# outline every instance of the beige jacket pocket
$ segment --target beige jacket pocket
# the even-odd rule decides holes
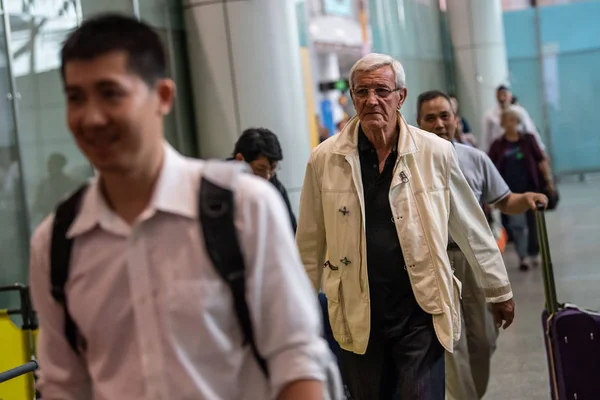
[[[323,287],[323,292],[327,298],[329,319],[333,334],[336,340],[341,343],[347,343],[351,342],[351,336],[345,314],[343,298],[342,278],[337,274],[332,274],[326,278]]]

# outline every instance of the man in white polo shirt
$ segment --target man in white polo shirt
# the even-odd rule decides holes
[[[454,353],[446,355],[446,389],[447,399],[456,400],[474,400],[482,398],[486,391],[489,378],[491,357],[495,349],[498,330],[484,296],[479,289],[475,276],[464,255],[451,238],[447,250],[456,275],[463,284],[462,295],[463,325],[461,337],[454,349]],[[530,209],[536,209],[536,203],[548,204],[545,195],[537,193],[516,194],[511,191],[487,155],[478,149],[458,143],[454,143],[460,169],[480,203],[494,205],[506,214],[520,214]],[[449,141],[454,141],[458,122],[449,97],[441,91],[431,91],[420,94],[417,102],[418,122],[420,128],[433,133]]]

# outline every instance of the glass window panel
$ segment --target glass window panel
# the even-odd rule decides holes
[[[10,15],[11,37],[11,49],[13,57],[13,73],[16,77],[20,77],[59,69],[60,63],[59,54],[64,38],[77,24],[77,17],[51,19],[40,17],[33,17],[23,14],[16,15]]]
[[[84,18],[88,18],[95,14],[109,12],[120,12],[128,14],[134,14],[133,0],[81,0],[81,6],[82,14]]]
[[[177,96],[174,109],[171,114],[178,121],[177,125],[179,141],[179,151],[188,156],[198,157],[196,128],[194,116],[192,87],[191,82],[190,64],[187,51],[186,32],[177,30],[172,32],[170,48],[171,66],[171,74],[175,79],[177,86]]]
[[[70,31],[77,26],[78,19],[73,16],[57,18],[29,17],[20,15],[11,15],[11,50],[13,59],[16,88],[20,95],[19,108],[20,127],[19,132],[25,184],[31,226],[32,230],[54,209],[58,202],[75,189],[91,175],[91,168],[74,143],[65,122],[65,106],[60,73],[60,63],[59,54],[62,43]]]
[[[162,28],[178,30],[184,30],[184,23],[182,7],[183,1],[163,0],[139,0],[140,17],[146,22],[158,28]]]
[[[7,12],[12,15],[21,14],[31,16],[38,16],[47,18],[70,17],[76,17],[80,9],[79,0],[5,0]]]
[[[162,39],[167,51],[168,61],[168,74],[175,80],[177,87],[177,97],[173,109],[165,121],[165,135],[168,141],[179,151],[188,156],[197,156],[196,145],[195,126],[193,116],[191,86],[185,34],[183,27],[183,11],[181,3],[164,0],[150,0],[140,2],[140,18],[153,26]]]
[[[28,235],[25,202],[23,198],[23,190],[18,149],[16,145],[16,129],[13,111],[13,102],[10,98],[10,81],[6,55],[6,46],[2,20],[0,23],[0,47],[3,51],[0,55],[0,118],[1,122],[0,127],[0,221],[2,221],[0,232],[0,286],[12,284],[18,282],[27,283],[27,263],[29,239]],[[18,296],[0,293],[0,308],[12,308],[18,305]]]

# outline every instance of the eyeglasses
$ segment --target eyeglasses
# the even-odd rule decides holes
[[[254,174],[269,180],[280,170],[280,164],[276,164],[275,166],[269,167],[268,167],[263,164],[252,164],[253,163],[250,164]]]
[[[383,99],[388,97],[394,92],[400,90],[400,88],[391,89],[383,87],[373,88],[375,89],[363,88],[358,88],[352,91],[355,97],[360,99],[364,99],[368,98],[370,91],[374,91],[376,97]]]

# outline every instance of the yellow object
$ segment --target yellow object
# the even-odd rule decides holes
[[[369,25],[368,18],[365,8],[365,1],[360,1],[359,4],[360,5],[359,12],[359,19],[361,27],[361,33],[363,44],[363,46],[367,44],[369,39],[368,34]]]
[[[315,104],[315,100],[312,73],[310,61],[310,53],[308,47],[301,47],[300,52],[302,68],[304,88],[306,103],[307,119],[309,126],[310,138],[312,147],[316,147],[320,143],[318,127],[315,117],[316,113]]]
[[[31,331],[27,330],[23,330],[16,326],[10,318],[6,309],[0,310],[0,373],[19,366],[31,360],[32,354],[32,346],[33,340]],[[34,399],[34,385],[33,374],[29,373],[0,384],[0,400],[30,400]],[[33,334],[35,337],[35,330]]]

